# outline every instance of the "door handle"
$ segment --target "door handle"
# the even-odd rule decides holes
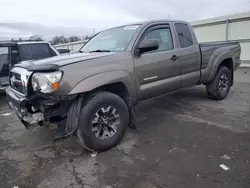
[[[172,61],[175,61],[179,59],[179,57],[175,55],[174,54],[171,58]]]

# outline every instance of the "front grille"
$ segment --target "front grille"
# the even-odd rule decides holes
[[[29,72],[25,69],[16,67],[11,70],[9,80],[10,87],[17,92],[23,95],[27,95],[28,81],[29,77],[31,73]]]

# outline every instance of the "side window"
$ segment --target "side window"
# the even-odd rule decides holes
[[[171,33],[170,28],[160,28],[151,31],[147,33],[146,34],[143,38],[144,39],[155,39],[157,40],[159,44],[159,48],[153,52],[161,51],[165,51],[174,49],[173,48],[173,42]]]
[[[185,48],[191,46],[193,43],[192,37],[191,33],[187,24],[180,23],[176,23],[175,26],[177,32],[179,43],[181,48]]]
[[[15,65],[16,64],[21,61],[18,50],[18,47],[16,46],[11,46],[10,49],[10,58],[11,66]]]

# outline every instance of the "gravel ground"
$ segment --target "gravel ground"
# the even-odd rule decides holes
[[[24,128],[7,106],[4,94],[0,95],[0,187],[7,188],[17,186],[21,188],[94,188],[113,188],[117,187],[132,188],[161,188],[165,187],[178,188],[193,188],[197,187],[212,188],[250,188],[250,108],[250,69],[239,69],[236,73],[236,81],[230,92],[228,98],[220,102],[209,100],[206,96],[204,87],[200,86],[146,102],[136,108],[138,131],[129,130],[120,145],[106,152],[95,155],[82,150],[75,141],[74,137],[56,142],[51,141],[56,130],[40,128],[31,133]],[[225,164],[229,169],[225,170],[219,166]]]

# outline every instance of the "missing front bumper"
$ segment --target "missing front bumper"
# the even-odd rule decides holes
[[[24,125],[28,129],[34,128],[36,124],[37,125],[44,126],[44,125],[48,126],[51,124],[60,124],[63,120],[66,125],[63,129],[65,129],[63,137],[67,136],[75,132],[77,128],[80,115],[80,111],[83,99],[83,96],[70,96],[69,98],[62,100],[57,100],[52,98],[39,96],[30,98],[25,97],[20,95],[14,91],[10,88],[6,88],[6,94],[10,108],[15,112],[20,120]]]
[[[16,113],[19,118],[27,124],[36,124],[40,122],[44,121],[44,116],[41,112],[33,113],[29,113],[26,107],[26,99],[19,95],[15,93],[9,88],[6,89],[6,94],[8,102],[9,107]]]

